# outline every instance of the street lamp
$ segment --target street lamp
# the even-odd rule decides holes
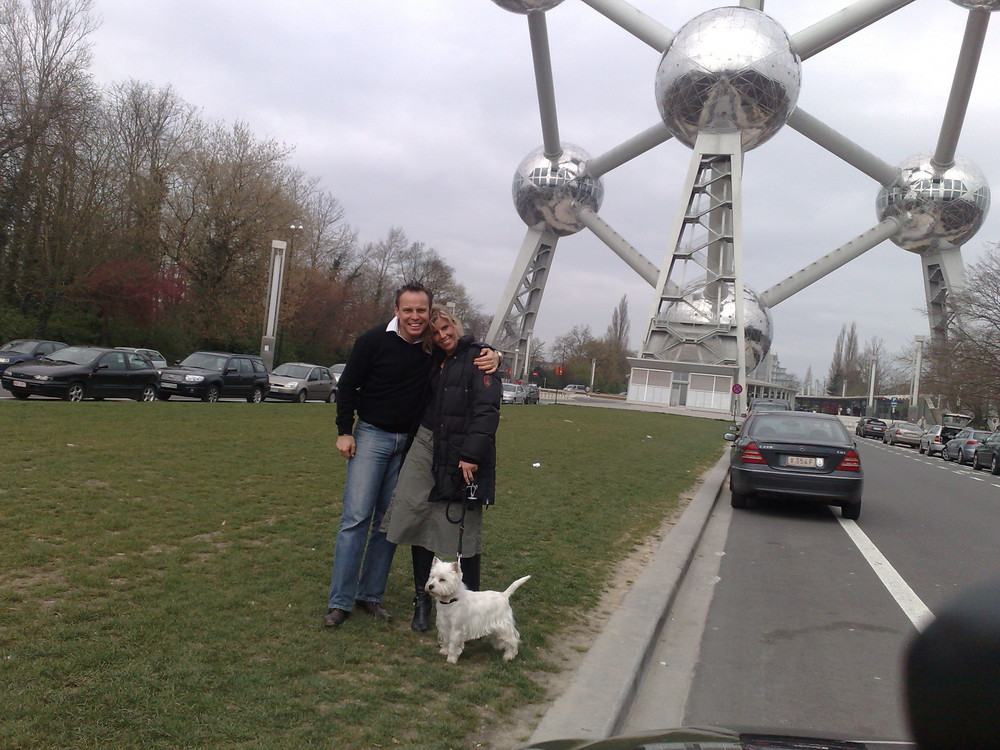
[[[295,234],[303,229],[303,225],[292,223],[289,227],[289,241],[272,240],[267,302],[267,310],[264,329],[261,344],[261,356],[269,372],[273,369],[275,350],[276,334],[283,282],[284,268]]]
[[[922,346],[926,336],[918,335],[915,338],[916,345],[915,368],[911,396],[911,405],[914,410],[913,415],[913,421],[916,422],[920,417],[920,410],[918,405],[920,377],[922,366]]]

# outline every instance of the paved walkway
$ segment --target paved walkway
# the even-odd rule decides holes
[[[601,739],[617,732],[627,716],[641,681],[643,668],[654,648],[677,592],[715,503],[723,488],[728,469],[727,453],[706,474],[702,484],[678,521],[663,539],[653,558],[645,567],[578,668],[571,685],[552,705],[536,728],[531,738],[532,743],[561,738]]]

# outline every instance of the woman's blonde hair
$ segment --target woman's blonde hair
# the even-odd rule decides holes
[[[452,314],[449,309],[442,307],[433,307],[430,314],[428,326],[424,337],[423,348],[427,353],[431,353],[434,347],[432,326],[434,322],[439,320],[446,323],[450,323],[455,330],[457,337],[461,338],[464,334],[464,330],[461,321]]]

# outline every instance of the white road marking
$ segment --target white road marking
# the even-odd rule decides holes
[[[922,631],[933,619],[934,615],[909,586],[862,530],[855,521],[840,517],[835,508],[831,505],[831,511],[835,513],[839,522],[885,586],[918,631]]]

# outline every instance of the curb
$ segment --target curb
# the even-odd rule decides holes
[[[570,686],[553,704],[543,717],[530,738],[531,743],[570,738],[603,739],[619,731],[631,708],[642,678],[644,667],[653,650],[728,472],[728,450],[705,475],[702,484],[676,524],[663,539],[652,560],[648,563],[584,658]]]

